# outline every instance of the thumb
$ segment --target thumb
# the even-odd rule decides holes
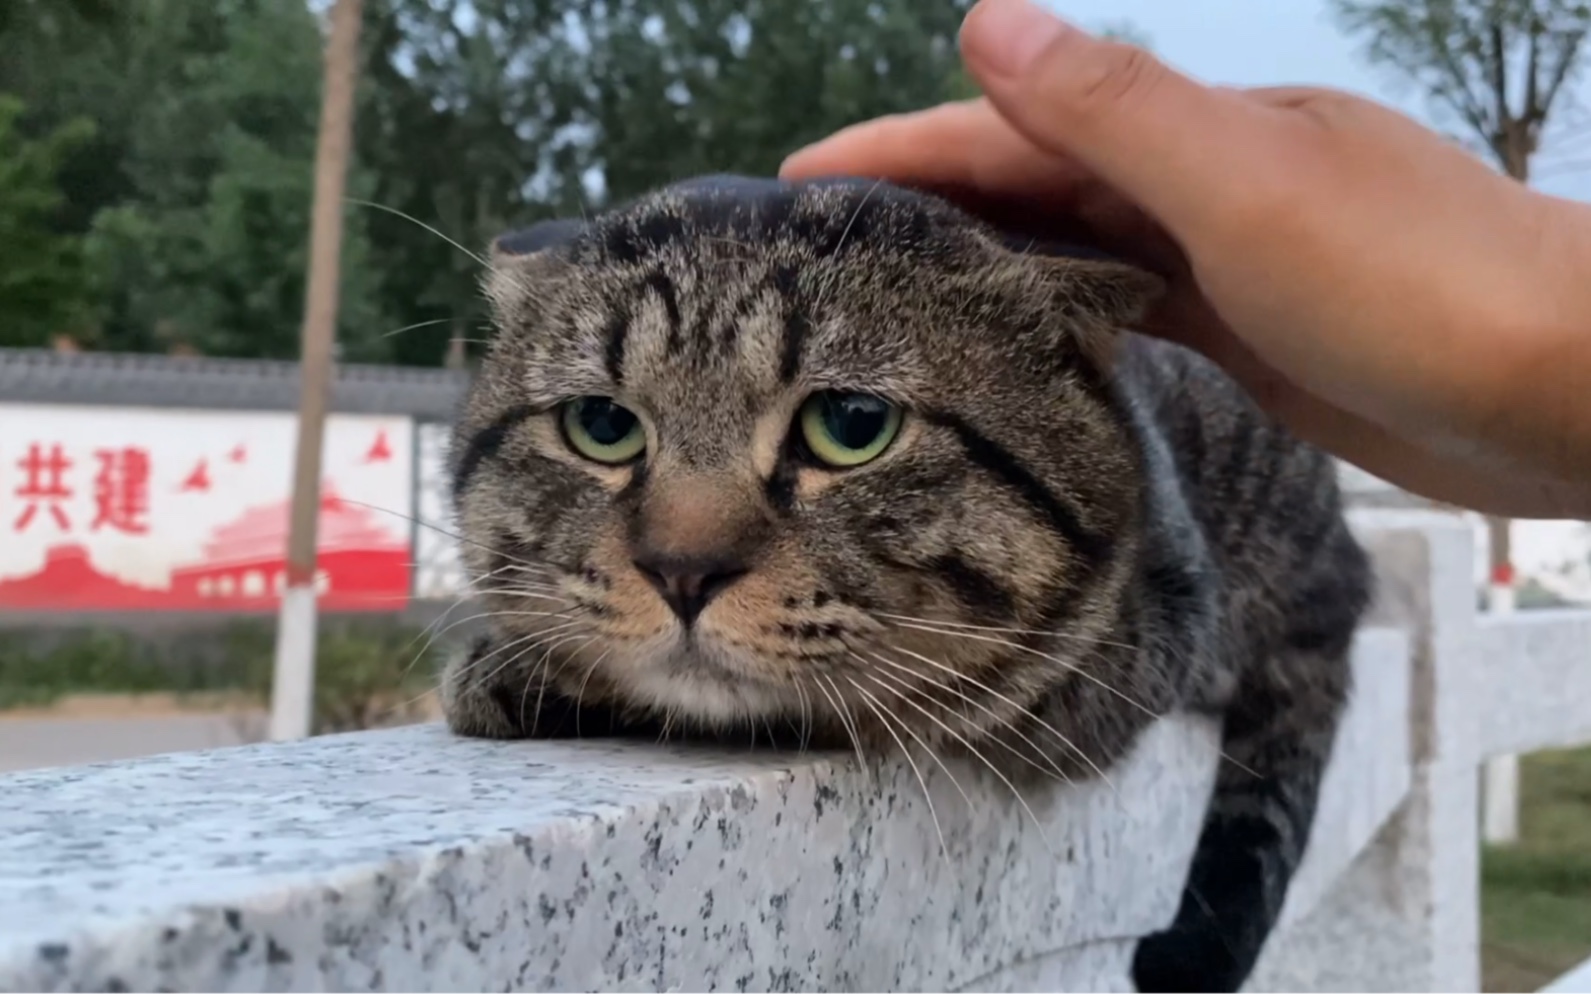
[[[1246,189],[1263,164],[1264,145],[1275,145],[1275,113],[1231,92],[1209,88],[1173,71],[1141,48],[1089,36],[1030,0],[981,0],[966,17],[960,37],[964,60],[995,110],[1035,146],[1077,161],[1172,230],[1194,230],[1208,219],[1223,214],[1221,201]]]

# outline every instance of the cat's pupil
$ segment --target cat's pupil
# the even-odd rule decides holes
[[[890,410],[888,404],[877,398],[859,394],[829,394],[824,397],[822,416],[823,426],[833,441],[844,448],[855,450],[864,449],[876,440],[887,426]]]
[[[581,401],[577,416],[581,427],[593,441],[600,445],[609,446],[615,445],[627,438],[635,428],[637,420],[633,413],[605,398],[588,398]]]

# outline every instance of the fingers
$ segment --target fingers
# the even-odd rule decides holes
[[[925,111],[882,118],[847,128],[788,157],[779,174],[789,180],[839,174],[875,177],[938,193],[1009,232],[1090,243],[1168,276],[1184,267],[1179,249],[1146,214],[1072,160],[1039,148],[1016,131],[982,99],[943,105]]]
[[[1086,175],[1075,163],[1033,145],[981,100],[946,104],[924,111],[881,118],[849,127],[788,157],[779,171],[784,178],[807,178],[826,175],[856,175],[885,178],[903,185],[937,188],[960,188],[1015,198],[1049,198]]]
[[[1209,88],[1173,71],[1140,48],[1090,37],[1028,0],[982,0],[967,17],[961,35],[964,58],[993,108],[1033,145],[1057,156],[1076,161],[1179,235],[1222,223],[1234,200],[1252,200],[1266,184],[1287,179],[1285,143],[1277,140],[1290,124],[1284,111],[1233,91]]]

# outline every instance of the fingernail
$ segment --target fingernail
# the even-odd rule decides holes
[[[964,51],[994,72],[1004,75],[1019,75],[1026,71],[1040,54],[1056,40],[1075,30],[1051,11],[1029,0],[981,0],[969,13],[963,23],[961,34]]]

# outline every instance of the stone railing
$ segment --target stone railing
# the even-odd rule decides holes
[[[1163,720],[1106,782],[1013,792],[970,765],[950,765],[957,782],[925,763],[926,794],[909,766],[892,760],[861,769],[849,755],[787,755],[609,743],[498,743],[455,739],[434,725],[0,777],[0,990],[664,990],[1131,989],[1124,970],[1135,939],[1162,926],[1173,913],[1218,758],[1215,728],[1199,718]],[[1475,990],[1478,984],[1476,769],[1482,758],[1591,734],[1591,615],[1541,615],[1494,625],[1476,619],[1469,529],[1440,513],[1376,509],[1356,518],[1382,569],[1381,599],[1354,652],[1356,695],[1333,757],[1309,851],[1279,926],[1250,985],[1257,989]]]

